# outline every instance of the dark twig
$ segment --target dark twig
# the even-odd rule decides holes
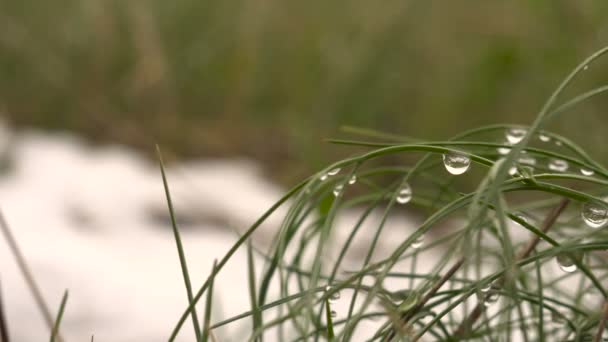
[[[0,342],[9,342],[8,326],[7,326],[3,308],[2,296],[1,285],[0,287]]]
[[[605,328],[605,326],[608,322],[608,298],[606,298],[603,307],[602,317],[601,318],[598,326],[598,330],[596,335],[594,339],[594,342],[599,342],[603,341],[602,339]]]
[[[10,227],[6,221],[2,211],[0,211],[0,229],[5,237],[10,249],[27,284],[33,296],[38,307],[42,314],[49,331],[52,331],[54,324],[54,320],[50,310],[43,297],[39,287],[36,282],[31,271],[28,266],[22,253],[11,231]],[[56,337],[56,341],[61,342],[63,340],[58,332]]]
[[[459,338],[462,337],[468,333],[474,324],[484,311],[485,307],[482,300],[480,300],[474,309],[467,318],[464,319],[454,333],[454,336]],[[570,201],[568,198],[564,198],[546,217],[541,227],[541,231],[545,233],[554,225],[558,218],[568,205]],[[540,236],[534,234],[527,244],[516,256],[516,261],[526,258],[534,249],[540,241]],[[501,277],[495,282],[494,286],[499,288],[503,286],[505,281],[505,277]]]
[[[401,318],[402,324],[403,325],[407,324],[411,318],[415,316],[434,295],[460,268],[464,262],[464,258],[462,258],[457,261],[439,281],[435,283],[433,287],[429,290],[419,303],[415,305],[412,309],[403,314]],[[396,333],[396,329],[394,327],[389,333],[384,341],[390,341],[394,338]]]

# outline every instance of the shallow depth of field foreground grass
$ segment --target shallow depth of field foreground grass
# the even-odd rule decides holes
[[[495,125],[471,130],[444,141],[429,141],[350,129],[375,142],[332,140],[337,144],[352,145],[358,154],[333,164],[294,187],[245,232],[227,255],[219,256],[205,284],[191,284],[177,224],[172,220],[189,305],[168,339],[173,340],[182,329],[193,329],[199,341],[226,340],[221,328],[246,322],[251,341],[352,341],[439,341],[470,339],[489,341],[603,341],[608,317],[607,267],[608,171],[571,140],[543,129],[554,116],[575,114],[576,105],[608,90],[608,85],[565,99],[561,92],[607,51],[606,47],[586,59],[565,78],[529,126]],[[413,206],[425,215],[422,224],[403,241],[395,241],[394,250],[379,250],[379,241],[395,238],[382,231],[395,214]],[[220,322],[212,317],[214,291],[249,291],[251,310]],[[238,248],[247,249],[249,282],[230,289],[214,288],[214,281]],[[290,206],[269,250],[265,251],[251,243],[251,235],[278,206]],[[334,229],[343,211],[356,207],[360,219],[342,235]],[[413,165],[399,165],[402,155],[416,155],[419,160]],[[475,178],[477,187],[468,189],[458,180],[464,177]],[[170,211],[174,218],[168,182],[160,163]],[[371,225],[368,218],[380,212],[380,223]],[[367,247],[363,252],[351,250],[356,242]],[[257,258],[265,258],[264,267],[254,268]],[[61,317],[67,295],[57,316]]]

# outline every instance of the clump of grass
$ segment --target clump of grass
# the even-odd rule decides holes
[[[249,290],[252,309],[235,317],[205,325],[203,333],[251,317],[250,340],[366,340],[375,341],[458,340],[468,338],[487,340],[602,340],[608,313],[608,293],[604,286],[607,277],[608,219],[608,205],[603,197],[608,193],[608,170],[566,137],[543,130],[550,120],[592,97],[607,91],[608,86],[599,87],[568,100],[562,100],[563,90],[590,64],[608,51],[605,47],[588,58],[571,72],[550,97],[530,126],[500,124],[473,129],[445,141],[429,141],[349,128],[350,132],[366,136],[377,141],[331,140],[335,143],[352,146],[364,152],[333,164],[295,186],[243,234],[229,252],[218,261],[208,279],[195,294],[169,339],[174,339],[188,316],[237,249],[248,246]],[[251,236],[266,218],[284,204],[289,208],[269,250],[260,255],[265,258],[265,266],[258,278],[254,268]],[[427,217],[414,231],[388,251],[380,250],[383,240],[393,239],[386,230],[390,218],[405,207],[416,209]],[[353,208],[360,214],[357,223],[347,228],[346,238],[335,239],[338,218],[342,212]],[[385,156],[394,162],[404,155],[419,156],[415,165],[385,165]],[[476,177],[478,186],[468,190],[455,180],[459,177]],[[362,257],[351,259],[354,242],[367,246]],[[371,215],[380,212],[380,222],[368,230]],[[428,252],[439,256],[435,264],[428,265]],[[344,309],[333,315],[339,301]]]

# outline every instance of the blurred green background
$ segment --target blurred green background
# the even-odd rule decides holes
[[[430,139],[444,139],[467,128],[496,122],[529,124],[557,83],[583,58],[608,43],[608,0],[519,0],[369,1],[212,0],[20,0],[0,2],[0,109],[13,125],[77,132],[95,142],[125,143],[149,153],[156,142],[177,158],[206,157],[247,157],[262,161],[268,172],[282,182],[290,182],[349,152],[348,148],[327,146],[323,138],[347,136],[339,131],[340,125],[353,125]],[[576,108],[576,114],[563,116],[550,127],[580,142],[601,160],[608,150],[604,141],[608,121],[605,114],[608,103],[606,95]],[[592,87],[608,83],[608,62],[595,63],[568,93],[572,96]]]

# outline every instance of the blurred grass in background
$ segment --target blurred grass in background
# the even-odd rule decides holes
[[[184,0],[49,0],[0,1],[0,107],[13,125],[75,131],[95,141],[127,143],[151,154],[156,141],[176,157],[221,157],[244,156],[261,160],[274,177],[290,182],[349,150],[342,147],[327,148],[321,139],[345,135],[338,130],[341,125],[353,125],[430,139],[444,139],[466,128],[498,122],[529,124],[552,89],[580,59],[608,43],[608,2],[602,0],[552,1],[502,1],[472,0],[428,1],[388,0],[384,1]],[[552,128],[582,142],[596,155],[608,152],[604,139],[608,119],[605,114],[608,98],[603,96],[577,108],[577,115],[563,115]],[[608,62],[592,66],[570,95],[608,81]]]

